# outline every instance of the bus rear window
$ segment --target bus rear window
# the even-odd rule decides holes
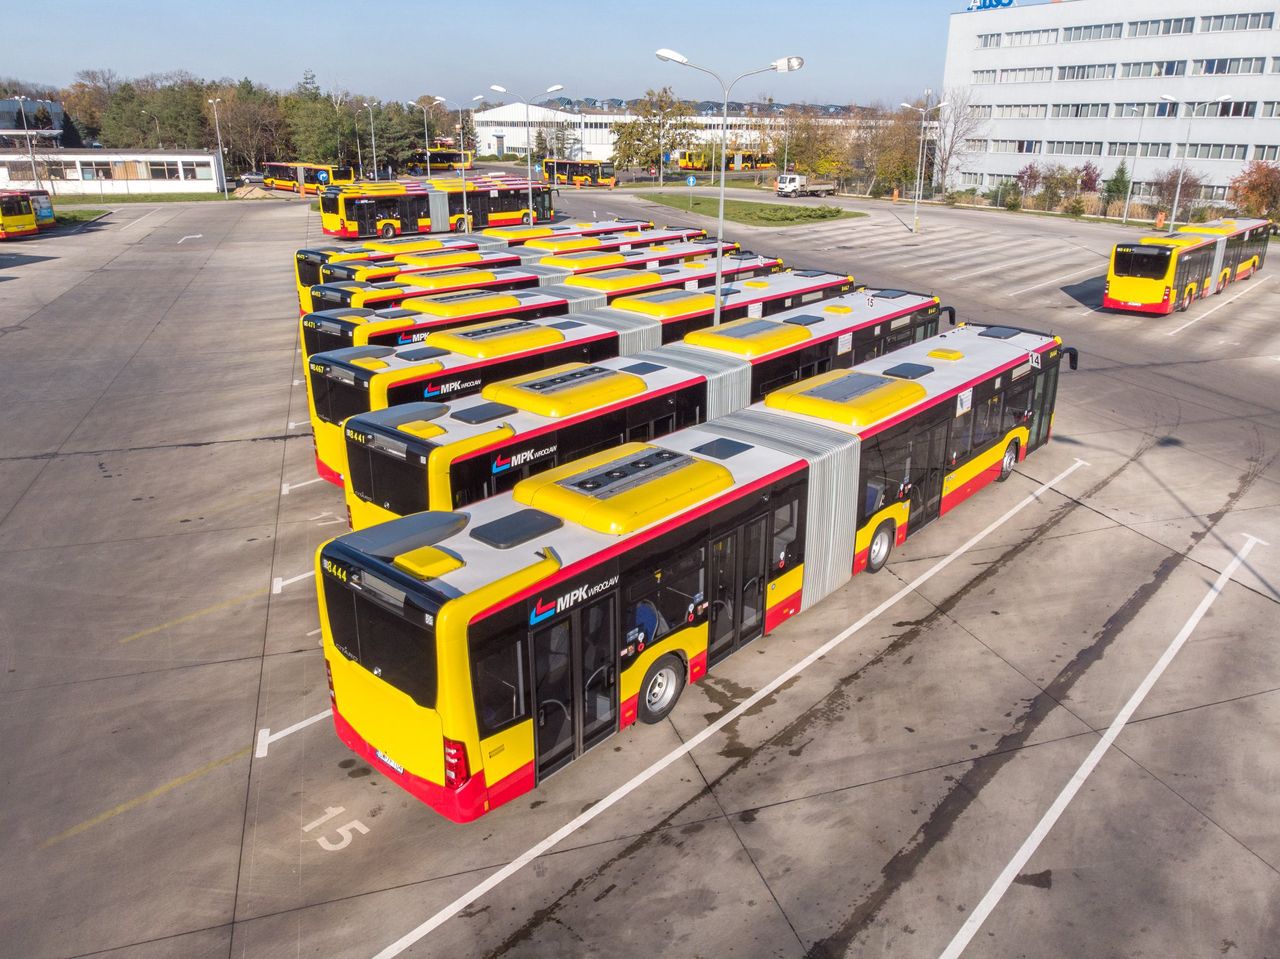
[[[369,410],[369,395],[367,390],[358,385],[333,379],[323,373],[312,370],[310,374],[313,395],[317,416],[327,423],[340,424],[349,417]]]
[[[335,195],[323,195],[320,200],[321,212],[327,214],[338,214],[338,197]]]
[[[325,575],[325,598],[332,641],[340,652],[379,678],[407,695],[423,708],[435,708],[437,676],[434,636],[426,627],[415,623]]]
[[[408,453],[405,460],[388,453],[359,443],[347,441],[348,467],[346,479],[354,493],[362,499],[402,516],[426,510],[428,506],[426,468],[417,454]]]
[[[1133,247],[1117,247],[1114,254],[1114,272],[1116,276],[1152,279],[1162,279],[1167,275],[1171,253],[1167,248],[1151,246],[1135,246]]]

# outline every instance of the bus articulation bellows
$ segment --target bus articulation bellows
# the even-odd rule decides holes
[[[418,400],[452,398],[477,392],[487,383],[573,361],[592,362],[614,356],[627,355],[680,339],[688,332],[711,325],[716,300],[713,290],[664,289],[617,299],[607,306],[576,313],[527,319],[513,317],[506,294],[473,293],[468,308],[482,297],[503,303],[497,319],[456,328],[424,332],[425,338],[406,347],[372,345],[318,353],[307,359],[308,402],[316,450],[317,474],[341,486],[345,459],[342,424],[351,415]],[[747,316],[761,317],[849,292],[854,284],[852,276],[811,271],[787,271],[753,278],[723,289],[721,317],[724,322]],[[514,301],[534,312],[554,305],[555,298],[541,291],[530,291]],[[454,307],[451,301],[433,305],[420,298],[405,306],[438,312]],[[402,335],[415,339],[421,334],[411,331]]]
[[[1257,219],[1223,220],[1187,225],[1165,235],[1143,237],[1140,241],[1118,244],[1113,250],[1104,291],[1103,307],[1109,309],[1167,315],[1176,310],[1185,311],[1195,299],[1222,292],[1230,282],[1254,276],[1265,263],[1270,227],[1269,221]]]
[[[565,363],[487,385],[479,393],[445,402],[414,402],[351,417],[346,422],[345,496],[352,529],[361,529],[418,511],[459,509],[512,488],[520,480],[582,456],[627,442],[647,441],[740,409],[788,383],[867,360],[937,334],[941,313],[949,314],[954,325],[955,311],[930,295],[867,289],[761,319],[743,319],[689,333],[677,344],[592,363]]]
[[[334,539],[316,551],[317,581],[324,654],[336,731],[343,742],[374,768],[450,820],[467,823],[521,795],[634,721],[657,723],[672,711],[685,684],[842,586],[857,571],[883,568],[893,548],[988,483],[1008,476],[1019,461],[1049,440],[1061,357],[1066,350],[1057,338],[1008,328],[961,328],[846,370],[835,370],[773,392],[762,403],[650,443],[629,443],[524,479],[509,492],[456,511],[423,512]]]

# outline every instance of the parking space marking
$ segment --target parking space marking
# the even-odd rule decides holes
[[[298,483],[281,483],[281,495],[287,495],[293,490],[313,484],[322,481],[323,477],[316,477],[309,480]]]
[[[270,744],[308,727],[313,724],[333,714],[329,708],[273,734],[268,727],[261,728],[258,733],[254,755],[258,758],[267,757]]]
[[[1245,533],[1245,543],[1228,564],[1187,621],[1117,715],[1095,747],[1089,754],[946,948],[938,959],[957,959],[1015,879],[1020,873],[1119,734],[1254,547],[1268,544],[1254,536]]]
[[[309,570],[302,574],[286,579],[279,577],[274,577],[271,590],[273,595],[277,595],[281,593],[284,587],[300,581],[314,577],[314,570]]]
[[[121,227],[121,231],[127,230],[138,223],[159,212],[164,208],[158,207],[134,219],[125,224]]]
[[[1095,271],[1099,268],[1097,264],[1092,265],[1052,279],[1012,292],[1009,296],[1017,296],[1023,293],[1032,291],[1073,277],[1089,271]]]
[[[203,234],[197,234],[193,235],[188,235],[184,236],[177,241],[178,245],[180,245],[187,240],[194,239],[203,238]]]
[[[956,282],[975,278],[999,271],[1033,264],[1056,258],[1061,258],[1063,254],[1062,250],[1058,249],[1046,255],[1012,262],[1002,262],[995,265],[973,273],[953,276],[951,280]]]
[[[377,953],[373,959],[391,959],[412,946],[470,905],[617,803],[730,723],[736,720],[783,685],[831,652],[900,601],[915,591],[1028,506],[1038,501],[1043,494],[1089,463],[1077,458],[1072,465],[1025,497],[1006,512],[912,581],[906,584],[857,621],[794,664],[695,735],[587,809],[575,818],[440,910],[431,917]]]
[[[41,843],[40,849],[48,848],[119,815],[129,811],[147,802],[248,755],[250,751],[249,746],[215,760],[191,772],[170,781],[140,796],[119,804],[113,808],[72,827]]]
[[[1257,283],[1224,302],[1218,304],[1199,316],[1170,331],[1165,335],[1172,336],[1181,332],[1196,323],[1208,317],[1218,310],[1249,294],[1269,281],[1273,277],[1269,275]]]
[[[244,603],[254,598],[266,595],[266,590],[259,589],[205,608],[130,635],[119,640],[119,644],[126,644],[220,610]]]

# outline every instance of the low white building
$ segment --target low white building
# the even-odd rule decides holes
[[[0,151],[0,188],[46,189],[53,195],[81,195],[110,196],[149,193],[222,192],[224,172],[216,153],[199,150],[154,150],[52,149],[35,145],[31,151],[21,150]]]

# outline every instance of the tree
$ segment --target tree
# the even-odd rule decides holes
[[[900,107],[895,109],[880,105],[865,108],[859,121],[854,125],[847,161],[855,168],[860,168],[871,176],[869,192],[878,196],[884,189],[896,186],[903,190],[909,184],[914,185],[919,151],[919,114]]]
[[[1101,170],[1091,161],[1087,161],[1082,165],[1074,170],[1079,186],[1079,191],[1085,193],[1096,193],[1099,189],[1101,178]]]
[[[1015,177],[1015,182],[1019,185],[1019,196],[1028,196],[1035,193],[1039,189],[1043,178],[1040,168],[1033,162],[1022,168]]]
[[[668,86],[658,90],[647,90],[643,99],[635,102],[632,109],[636,119],[614,124],[615,142],[614,162],[621,167],[642,167],[662,165],[662,155],[678,149],[690,149],[695,141],[695,127],[689,119],[693,114],[692,106],[676,98]]]
[[[1239,175],[1231,181],[1229,197],[1247,215],[1265,217],[1271,219],[1280,218],[1280,164],[1256,160],[1247,164]]]
[[[1123,158],[1113,175],[1102,184],[1103,214],[1106,215],[1113,204],[1124,201],[1128,198],[1131,185],[1131,180],[1126,162]]]
[[[789,165],[798,172],[815,176],[833,176],[841,173],[848,164],[850,159],[845,129],[831,123],[825,123],[811,111],[806,111],[796,118],[790,133],[790,141],[788,145]]]
[[[136,86],[127,81],[117,89],[101,116],[100,138],[105,146],[120,148],[137,148],[153,143],[155,139],[154,129],[148,130],[148,117],[142,114],[144,102]]]
[[[1182,175],[1181,190],[1178,189],[1179,167],[1171,167],[1157,173],[1151,181],[1152,193],[1156,199],[1158,208],[1167,212],[1172,216],[1183,213],[1191,207],[1193,198],[1199,194],[1203,181],[1202,177],[1184,165],[1181,168]],[[1173,205],[1176,198],[1179,202],[1179,211],[1173,211]]]
[[[939,114],[934,137],[934,172],[933,181],[941,185],[944,190],[948,189],[961,159],[968,154],[968,142],[978,137],[986,127],[986,118],[981,112],[974,109],[974,93],[972,87],[954,87],[946,90],[943,99],[947,105]]]
[[[1077,181],[1075,172],[1060,164],[1051,164],[1040,170],[1041,182],[1039,197],[1046,211],[1055,210],[1067,195],[1074,194]]]

